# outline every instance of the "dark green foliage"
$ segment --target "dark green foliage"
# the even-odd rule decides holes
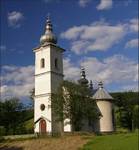
[[[33,110],[25,110],[25,109],[22,103],[20,103],[19,99],[15,98],[11,98],[11,99],[3,101],[0,102],[0,128],[1,126],[0,131],[0,135],[4,135],[17,134],[21,134],[26,133],[26,130],[24,125],[24,121],[25,121],[33,117]]]
[[[115,93],[110,94],[114,97],[114,101],[116,108],[116,122],[119,127],[123,127],[129,129],[130,131],[136,129],[134,128],[139,128],[139,120],[138,122],[139,114],[139,101],[138,92],[133,92],[129,91],[131,92],[125,92],[119,93],[121,92]]]
[[[78,131],[81,130],[83,124],[83,119],[88,119],[88,124],[89,122],[91,126],[91,121],[93,121],[97,119],[99,115],[97,112],[96,107],[95,101],[91,98],[92,94],[90,90],[90,89],[75,83],[67,81],[64,81],[62,85],[60,87],[57,93],[52,95],[52,107],[57,115],[57,118],[61,120],[62,121],[66,118],[70,118],[71,123],[74,131]]]

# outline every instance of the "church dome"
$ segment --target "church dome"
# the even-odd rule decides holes
[[[55,34],[53,33],[51,21],[49,17],[47,18],[46,29],[45,34],[41,36],[40,41],[41,45],[45,44],[46,43],[52,43],[56,44],[57,42],[57,38]]]
[[[53,33],[49,33],[49,34],[42,35],[40,39],[40,43],[43,44],[45,44],[47,42],[48,43],[52,43],[56,44],[57,43],[57,39],[55,35]]]

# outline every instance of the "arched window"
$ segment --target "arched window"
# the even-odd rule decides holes
[[[59,59],[55,58],[55,68],[58,69],[58,60]]]
[[[42,58],[40,63],[40,67],[43,68],[45,67],[45,60],[46,59]]]

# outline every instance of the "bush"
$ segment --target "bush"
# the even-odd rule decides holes
[[[5,134],[5,128],[2,126],[0,126],[0,136],[6,135]]]

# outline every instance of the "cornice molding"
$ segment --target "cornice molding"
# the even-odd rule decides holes
[[[50,73],[58,75],[63,77],[65,76],[61,73],[60,73],[53,71],[47,71],[42,73],[36,74],[35,73],[35,77],[43,75]]]

